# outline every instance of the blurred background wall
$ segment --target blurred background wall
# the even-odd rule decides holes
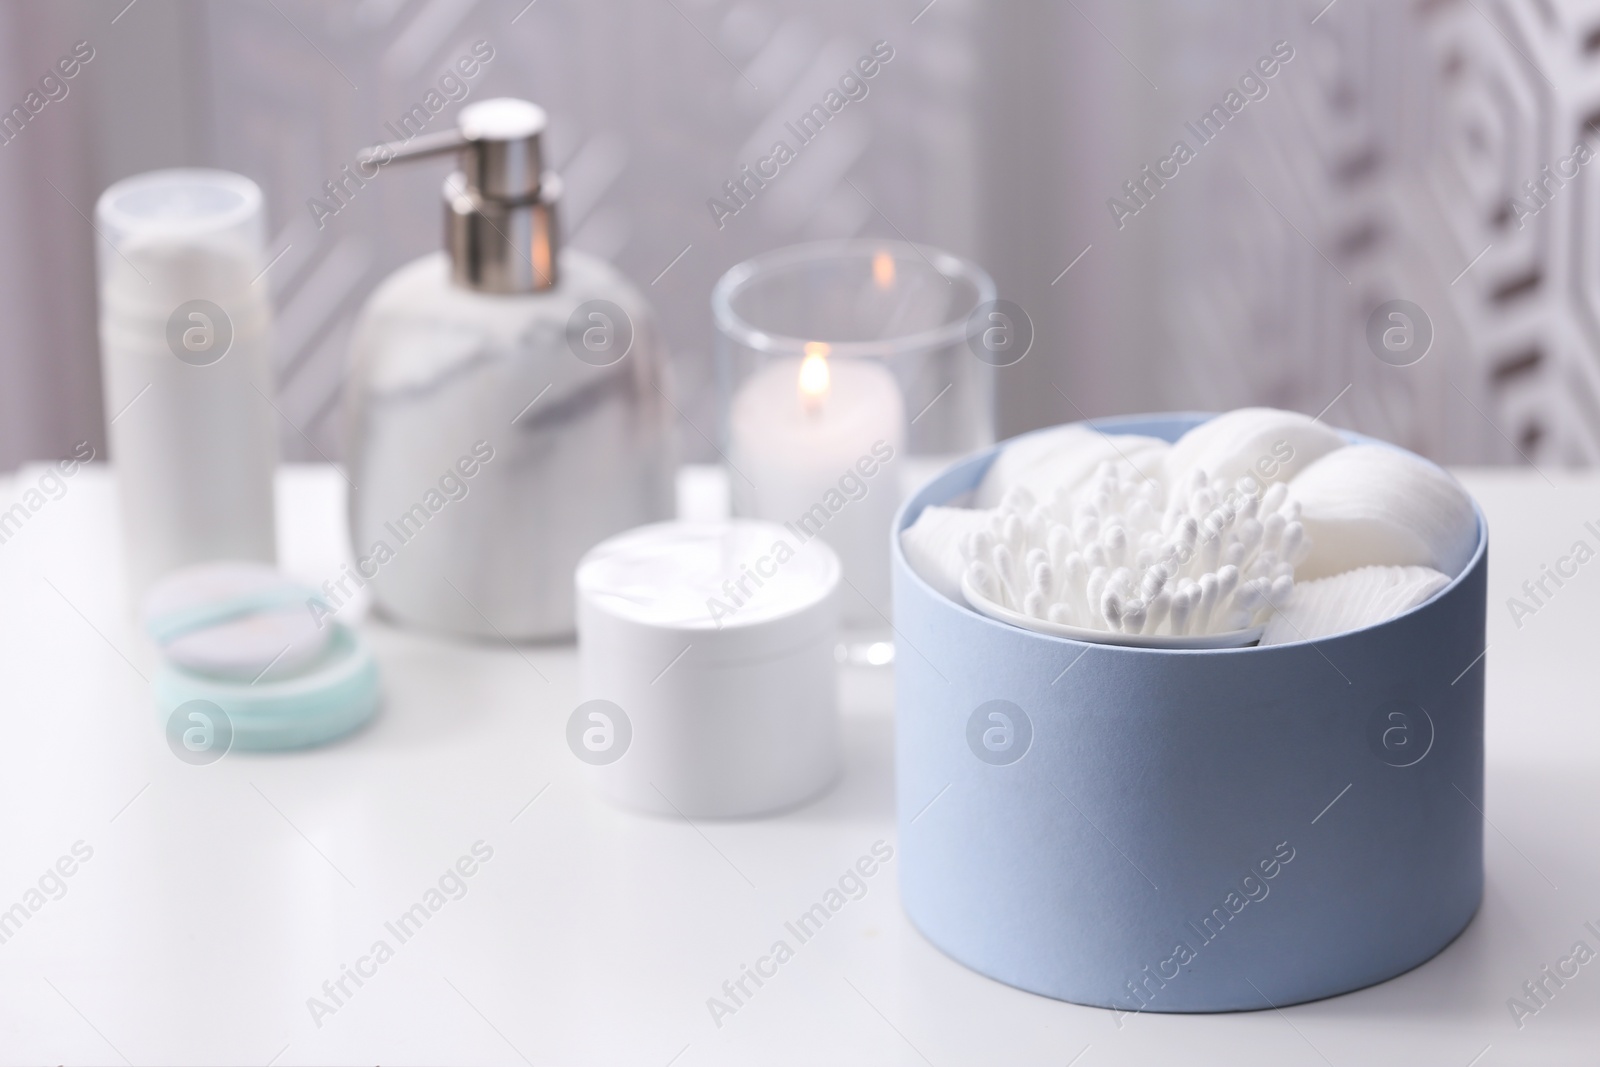
[[[176,0],[13,0],[0,6],[0,104],[9,111],[81,40],[94,57],[0,148],[0,469],[103,439],[94,319],[94,199],[109,182],[153,167],[209,164],[252,176],[268,195],[284,454],[307,460],[341,453],[340,396],[349,326],[364,297],[387,272],[439,245],[442,162],[385,170],[331,216],[310,207],[362,146],[379,141],[480,40],[494,51],[468,96],[525,95],[552,112],[552,161],[568,182],[563,221],[570,243],[615,260],[658,305],[672,349],[685,452],[708,459],[712,412],[709,288],[729,265],[780,243],[840,235],[904,236],[977,258],[1035,321],[1035,347],[1001,376],[1001,433],[1092,415],[1163,408],[1216,409],[1256,402],[1291,407],[1398,441],[1445,461],[1586,464],[1600,454],[1600,169],[1572,159],[1600,139],[1600,4],[1548,0],[1072,0],[1059,4],[998,0]],[[706,204],[728,178],[880,39],[895,51],[865,100],[851,107],[748,209],[718,226]],[[1368,339],[1374,309],[1397,298],[1420,307],[1434,338],[1426,358],[1406,367],[1379,361]],[[1240,85],[1277,48],[1274,75]],[[457,101],[432,118],[430,130],[451,124]],[[1193,158],[1165,165],[1181,139]]]

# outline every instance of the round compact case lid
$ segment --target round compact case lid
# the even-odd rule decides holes
[[[639,527],[597,545],[581,561],[575,574],[580,617],[580,637],[589,638],[600,628],[647,664],[675,657],[692,642],[697,663],[741,662],[784,654],[831,634],[836,626],[841,569],[837,554],[819,539],[799,543],[787,529],[769,522],[740,519],[713,523],[663,522]]]
[[[181,569],[158,582],[147,595],[141,613],[144,626],[163,656],[153,681],[159,711],[168,724],[178,709],[197,700],[213,705],[227,717],[232,746],[244,749],[292,748],[319,743],[347,733],[372,716],[379,698],[376,664],[365,642],[351,629],[329,618],[331,613],[318,594],[263,564],[244,562],[222,562]]]

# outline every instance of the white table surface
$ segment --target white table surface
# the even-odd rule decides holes
[[[573,648],[456,644],[368,622],[388,697],[371,727],[340,743],[300,754],[231,755],[206,768],[180,763],[165,746],[143,677],[148,667],[122,595],[110,477],[98,466],[80,473],[0,549],[0,909],[10,908],[78,841],[94,853],[0,950],[0,1062],[103,1063],[760,1064],[1418,1064],[1600,1063],[1600,960],[1589,965],[1519,1030],[1506,1006],[1524,983],[1600,925],[1600,647],[1600,561],[1590,562],[1538,613],[1515,628],[1504,600],[1600,520],[1600,475],[1463,472],[1491,519],[1486,899],[1474,923],[1433,962],[1377,987],[1279,1012],[1125,1018],[1016,991],[952,963],[912,929],[899,908],[894,860],[733,1017],[716,1027],[706,1004],[877,840],[894,843],[891,670],[852,667],[841,677],[848,770],[827,797],[778,819],[695,824],[618,813],[587,793],[562,731],[578,696]],[[285,468],[280,485],[280,555],[292,574],[320,583],[343,558],[342,482],[330,468]],[[400,945],[384,928],[480,840],[494,855],[412,940]],[[306,1001],[383,937],[396,951],[334,1014],[314,1023]],[[0,481],[0,510],[10,506],[38,476],[28,469]]]

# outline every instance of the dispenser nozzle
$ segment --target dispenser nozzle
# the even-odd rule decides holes
[[[458,129],[418,135],[409,141],[388,142],[367,148],[358,153],[357,162],[363,166],[381,166],[391,162],[404,161],[435,156],[462,149],[469,143],[463,133]]]
[[[541,137],[548,123],[544,110],[527,101],[513,98],[494,98],[466,106],[458,115],[458,128],[374,146],[359,153],[360,162],[374,165],[425,158],[452,152],[459,153],[460,169],[448,177],[443,190],[446,215],[445,244],[451,255],[453,281],[468,288],[495,293],[526,293],[555,286],[559,238],[555,211],[562,187],[557,176],[543,172]]]

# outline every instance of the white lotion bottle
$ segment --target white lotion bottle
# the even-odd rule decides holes
[[[118,495],[128,583],[134,603],[153,582],[179,567],[219,560],[275,561],[274,474],[278,456],[271,350],[271,306],[265,283],[260,283],[265,239],[262,197],[257,184],[239,175],[218,170],[176,169],[146,173],[114,184],[102,194],[95,209],[101,240],[97,250],[104,411]]]
[[[527,101],[499,97],[462,108],[458,130],[374,148],[362,157],[363,176],[392,161],[457,152],[460,168],[444,182],[446,250],[402,266],[374,290],[352,334],[352,376],[347,392],[350,521],[357,572],[328,594],[336,606],[360,584],[370,587],[376,610],[403,625],[495,641],[559,639],[575,631],[574,569],[588,548],[625,529],[671,516],[674,465],[665,388],[665,355],[653,311],[638,290],[611,264],[560,246],[556,214],[561,182],[541,166],[545,112]]]

